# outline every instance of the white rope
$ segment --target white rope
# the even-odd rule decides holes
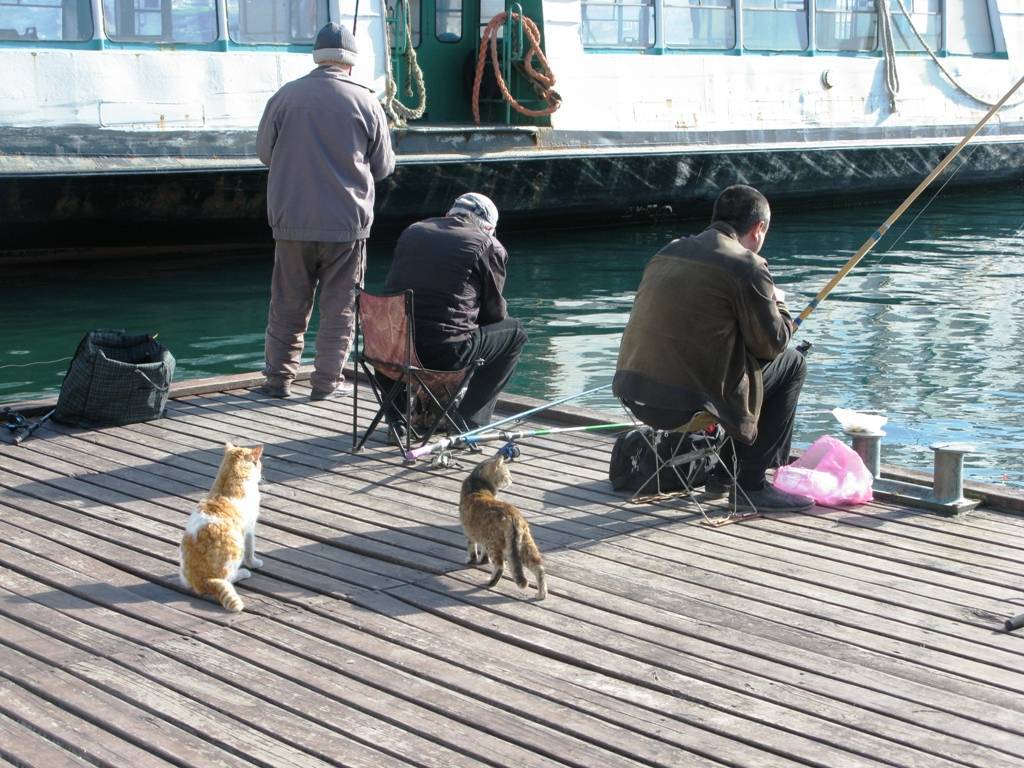
[[[888,0],[876,0],[876,9],[880,41],[882,45],[884,56],[885,82],[890,104],[891,111],[896,112],[896,97],[900,88],[899,78],[896,66],[896,55],[892,35],[891,20],[888,8]]]
[[[391,64],[391,44],[390,25],[385,22],[385,52],[386,92],[382,104],[388,117],[397,125],[404,125],[407,121],[421,118],[426,111],[426,94],[423,76],[413,44],[408,0],[400,0],[396,6],[396,16],[400,8],[405,21],[404,27],[406,41],[405,58],[411,81],[406,88],[406,95],[412,97],[415,90],[418,94],[418,104],[411,108],[402,103],[397,96],[397,87]]]
[[[919,43],[928,54],[941,72],[957,90],[973,100],[987,107],[994,107],[997,102],[991,102],[972,93],[962,86],[944,66],[935,53],[921,35],[916,28],[910,14],[902,0],[896,0],[902,14],[906,19],[911,30]],[[1019,99],[1018,101],[1003,105],[1003,109],[1011,108],[1024,103],[1024,99]],[[881,4],[885,0],[876,0]],[[886,56],[890,55],[887,50]]]

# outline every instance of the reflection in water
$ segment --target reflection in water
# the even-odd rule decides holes
[[[900,237],[920,206],[910,212],[805,323],[799,335],[812,342],[809,375],[797,420],[797,445],[806,445],[822,433],[841,434],[830,410],[837,406],[888,414],[882,461],[928,470],[932,465],[931,442],[957,440],[976,444],[982,452],[966,459],[968,477],[1024,487],[1024,471],[1019,460],[1024,444],[1024,196],[1015,187],[984,195],[943,195]],[[0,305],[0,404],[55,393],[68,362],[2,368],[69,356],[83,333],[91,328],[122,327],[134,331],[157,331],[178,359],[177,379],[259,370],[273,252],[269,246],[259,253],[231,259],[121,263],[9,271],[10,300]],[[511,384],[511,390],[549,400],[609,383],[622,333],[645,262],[671,238],[702,229],[702,223],[681,222],[621,229],[509,235],[503,239],[512,254],[507,292],[511,313],[523,320],[530,336],[526,356]],[[778,213],[763,251],[794,312],[799,312],[893,208],[878,206],[835,211]],[[394,241],[372,241],[368,287],[381,287]],[[621,415],[609,393],[599,393],[580,403]]]

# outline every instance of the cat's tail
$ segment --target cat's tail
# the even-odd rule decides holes
[[[519,588],[526,588],[528,584],[523,563],[522,550],[526,541],[531,539],[525,521],[521,519],[514,519],[511,523],[510,540],[510,558],[512,574]]]
[[[524,519],[520,523],[519,538],[520,544],[519,548],[520,558],[524,564],[534,575],[538,591],[537,598],[542,601],[547,595],[546,575],[541,554],[531,534],[527,523]],[[525,577],[520,586],[526,587]]]
[[[232,612],[240,612],[244,609],[244,604],[231,582],[225,579],[210,579],[207,583],[209,591],[218,601],[224,608]]]

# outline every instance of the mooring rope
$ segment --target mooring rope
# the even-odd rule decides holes
[[[890,105],[891,111],[896,112],[896,97],[900,88],[899,78],[897,70],[895,49],[892,36],[891,18],[888,9],[888,0],[876,0],[876,13],[878,17],[878,25],[880,41],[882,45],[884,56],[885,83]]]
[[[424,80],[412,39],[409,4],[408,0],[399,0],[395,9],[396,15],[404,16],[405,48],[405,59],[411,81],[407,84],[406,95],[411,98],[418,92],[417,106],[409,107],[400,101],[397,95],[397,87],[391,63],[391,53],[392,49],[390,29],[390,25],[385,22],[385,57],[386,91],[382,104],[388,117],[397,125],[404,125],[407,121],[421,118],[426,110],[426,93]]]
[[[547,102],[547,106],[538,110],[530,109],[523,106],[513,97],[503,77],[497,49],[497,30],[510,15],[505,11],[497,14],[490,20],[482,33],[472,95],[472,110],[475,124],[480,125],[480,92],[488,46],[490,50],[492,65],[495,79],[505,101],[520,114],[533,117],[550,115],[561,106],[561,97],[553,89],[555,79],[548,62],[541,48],[540,32],[535,22],[527,16],[512,12],[511,17],[520,20],[525,34],[530,42],[530,46],[523,59],[524,70],[529,82],[543,100]],[[543,71],[535,69],[532,62],[535,56]]]
[[[940,59],[918,31],[908,10],[902,0],[896,0],[901,12],[918,42],[929,55],[932,60],[940,71],[956,89],[971,99],[987,107],[994,107],[997,102],[992,102],[978,96],[968,90],[958,82],[956,78],[944,67]],[[1024,99],[1020,99],[1014,102],[1002,105],[1002,109],[1012,108],[1024,103]],[[880,7],[879,14],[881,18],[886,0],[876,0]],[[887,49],[886,56],[888,65],[889,52]]]

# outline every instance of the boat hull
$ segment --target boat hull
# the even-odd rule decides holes
[[[486,193],[496,201],[506,227],[549,221],[578,224],[662,217],[706,217],[708,203],[728,184],[747,183],[762,189],[778,209],[790,203],[829,205],[898,194],[916,186],[950,150],[955,140],[928,137],[881,145],[834,138],[827,144],[677,143],[634,142],[630,147],[615,136],[605,144],[574,145],[573,136],[522,131],[481,138],[451,130],[448,142],[412,135],[395,137],[400,159],[395,174],[377,187],[376,228],[397,228],[423,217],[442,214],[455,196],[470,189]],[[26,249],[135,245],[165,242],[241,242],[270,238],[265,217],[266,170],[248,156],[249,139],[234,137],[209,155],[185,157],[148,153],[114,162],[99,151],[85,155],[54,154],[49,161],[32,163],[37,172],[0,173],[0,240],[4,253]],[[990,133],[969,146],[936,183],[959,187],[1024,181],[1024,140]],[[456,149],[442,156],[418,152],[417,141]]]

